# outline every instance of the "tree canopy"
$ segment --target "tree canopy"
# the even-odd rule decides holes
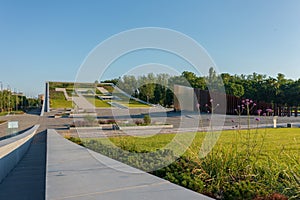
[[[207,76],[197,76],[194,72],[184,71],[180,76],[171,76],[167,74],[159,74],[155,75],[152,73],[145,75],[136,77],[131,75],[124,76],[118,79],[118,83],[115,78],[112,82],[116,83],[121,89],[134,96],[151,103],[160,104],[164,106],[171,106],[173,103],[173,88],[174,84],[178,84],[195,88],[199,88],[203,90],[217,91],[224,86],[226,94],[232,95],[243,98],[248,98],[257,101],[264,101],[264,102],[290,106],[298,106],[300,101],[300,79],[296,80],[287,79],[284,74],[278,73],[277,77],[273,77],[262,74],[255,73],[248,75],[240,74],[242,75],[232,75],[228,73],[217,74],[213,68],[210,68]]]

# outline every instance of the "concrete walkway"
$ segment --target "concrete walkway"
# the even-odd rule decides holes
[[[95,106],[92,104],[85,98],[84,97],[82,94],[78,93],[78,97],[72,97],[73,101],[78,107],[78,108],[83,109],[88,111],[92,111],[95,110]]]
[[[3,181],[0,185],[0,200],[41,200],[45,199],[45,183],[46,161],[46,131],[42,131],[35,135],[28,151],[24,156],[17,166],[13,169]]]
[[[85,199],[118,200],[141,200],[139,199],[150,200],[156,199],[173,200],[192,199],[207,200],[212,199],[200,194],[176,185],[164,180],[146,173],[87,149],[79,146],[63,138],[53,130],[48,130],[47,138],[48,142],[47,148],[46,199],[60,199],[81,200]]]

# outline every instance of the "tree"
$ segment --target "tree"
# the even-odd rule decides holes
[[[207,88],[211,91],[221,91],[221,89],[223,85],[221,76],[218,76],[216,72],[212,66],[209,70],[209,74],[206,78]]]

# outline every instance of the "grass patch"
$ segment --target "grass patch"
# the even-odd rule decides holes
[[[107,103],[107,102],[100,99],[94,96],[84,96],[86,99],[96,107],[111,107],[111,105]]]
[[[149,105],[141,103],[132,99],[130,99],[128,103],[128,101],[116,101],[119,103],[127,107],[133,108],[138,107],[136,108],[141,107],[150,107]]]
[[[102,87],[108,91],[108,92],[113,93],[114,89],[114,87],[110,85],[100,85],[100,87]]]
[[[300,128],[283,129],[267,129],[235,131],[223,131],[218,141],[212,150],[206,157],[202,158],[198,157],[200,148],[205,137],[206,133],[197,133],[192,143],[184,155],[175,161],[170,165],[158,170],[150,172],[156,175],[172,182],[202,193],[209,195],[217,199],[266,199],[275,196],[279,196],[283,199],[300,199]],[[166,151],[162,148],[173,140],[176,134],[162,134],[147,138],[131,137],[129,136],[110,138],[110,142],[104,139],[84,139],[83,144],[89,148],[131,165],[145,170],[149,166],[153,164],[153,158],[149,158],[145,161],[138,156],[133,158],[131,155],[126,155],[115,146],[130,152],[156,152],[160,155],[164,155],[170,158],[172,153]],[[185,133],[178,141],[177,147],[180,147],[184,139]]]
[[[8,114],[10,112],[5,112],[7,111],[3,112],[0,112],[0,116],[4,116]]]
[[[16,111],[6,112],[8,111],[2,112],[1,111],[0,116],[5,116],[9,114],[12,115],[19,115],[24,114],[24,111],[20,110]]]
[[[99,95],[103,95],[103,93],[99,90],[96,88],[96,94]]]
[[[73,108],[73,104],[72,101],[68,101],[66,100],[64,95],[63,92],[59,92],[52,90],[50,90],[50,107],[53,108]]]
[[[74,83],[70,82],[49,82],[49,89],[51,90],[55,90],[55,88],[68,88],[73,89],[74,87]]]
[[[69,97],[77,97],[79,96],[75,93],[74,88],[67,88],[66,91]]]

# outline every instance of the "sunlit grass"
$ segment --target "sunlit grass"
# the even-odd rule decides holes
[[[102,100],[94,96],[84,96],[86,99],[96,107],[111,107],[111,105],[107,103],[107,101]]]
[[[66,100],[63,92],[51,91],[50,89],[50,107],[53,108],[73,108],[73,104],[72,101],[68,101]]]

